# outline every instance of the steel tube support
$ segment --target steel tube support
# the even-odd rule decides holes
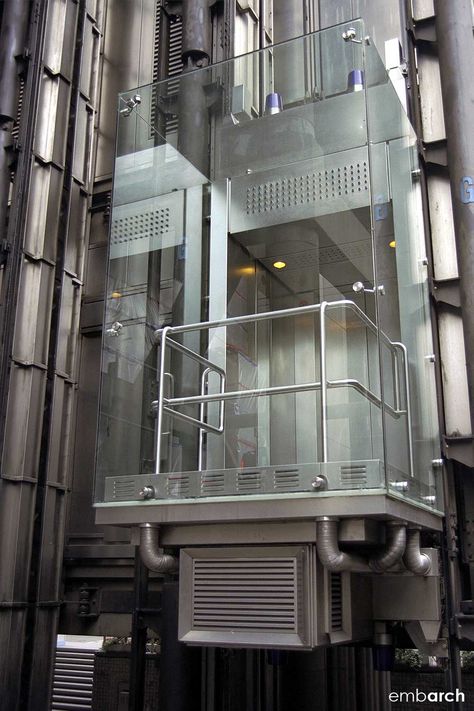
[[[460,284],[460,293],[470,405],[471,425],[474,434],[474,219],[474,143],[472,139],[472,127],[474,123],[474,85],[472,81],[472,68],[474,64],[474,42],[472,30],[472,5],[470,0],[435,0],[436,24],[443,105],[447,139],[447,149]]]

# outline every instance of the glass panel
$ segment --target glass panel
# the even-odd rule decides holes
[[[365,42],[363,24],[356,21],[120,95],[114,187],[97,468],[97,501],[111,502],[234,495],[383,491],[406,496],[421,504],[432,505],[435,428],[433,424],[426,301],[426,275],[417,243],[417,186],[412,182],[413,144],[409,126],[372,45]]]
[[[430,355],[433,351],[429,312],[428,289],[416,142],[416,138],[394,89],[373,46],[368,45],[367,50],[367,96],[372,206],[377,282],[376,296],[379,325],[387,339],[380,338],[384,413],[385,446],[387,466],[387,483],[390,490],[423,504],[441,509],[441,487],[437,484],[433,460],[439,458],[439,435],[436,414],[434,368]],[[397,345],[394,354],[387,346],[388,338]],[[393,417],[393,408],[404,414]]]

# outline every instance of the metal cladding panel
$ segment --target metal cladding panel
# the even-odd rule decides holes
[[[422,120],[423,140],[426,142],[432,142],[446,139],[446,131],[444,121],[443,101],[442,100],[439,63],[437,54],[431,53],[431,51],[423,52],[418,51],[417,55],[420,90],[421,114]]]
[[[71,187],[71,198],[66,247],[64,267],[67,272],[76,276],[81,280],[83,279],[84,261],[84,255],[86,244],[85,234],[87,221],[88,198],[86,193],[82,191],[79,185],[73,181]],[[103,212],[100,216],[103,223]]]
[[[315,550],[309,546],[269,547],[186,549],[181,550],[180,568],[179,641],[214,646],[244,646],[294,648],[307,648],[313,645],[313,606],[311,602],[315,593]]]
[[[54,385],[52,420],[52,431],[55,435],[51,438],[48,462],[48,482],[59,485],[65,485],[70,463],[72,435],[71,430],[75,390],[75,385],[58,376],[55,376]]]
[[[430,210],[430,218],[433,258],[434,277],[439,280],[450,279],[458,277],[458,269],[455,239],[450,183],[448,174],[442,175],[436,173],[427,175],[427,182]]]
[[[60,165],[64,165],[70,100],[70,86],[65,80],[58,76],[52,77],[44,73],[41,79],[40,94],[38,104],[38,117],[34,145],[34,152],[44,161],[52,161]]]
[[[230,216],[230,231],[234,233],[328,214],[368,206],[370,201],[369,188],[369,172],[367,152],[365,146],[328,157],[312,159],[295,164],[250,175],[237,177],[232,180],[232,196]]]
[[[62,294],[60,310],[59,335],[56,357],[56,370],[66,377],[76,380],[76,342],[79,328],[80,306],[80,299],[81,297],[80,288],[76,281],[70,276],[64,273],[62,283]]]
[[[11,369],[8,402],[6,417],[6,428],[1,470],[3,477],[20,480],[24,478],[36,480],[38,472],[44,405],[44,395],[46,383],[46,371],[35,367],[28,368],[15,366]]]
[[[51,312],[54,286],[54,267],[44,262],[32,261],[25,259],[22,264],[13,351],[13,358],[24,364],[34,363],[42,366],[47,366]]]
[[[62,172],[52,165],[44,165],[35,161],[33,165],[30,188],[28,199],[28,207],[24,249],[28,254],[37,259],[41,258],[51,261],[56,261],[57,233],[59,221],[62,181]]]

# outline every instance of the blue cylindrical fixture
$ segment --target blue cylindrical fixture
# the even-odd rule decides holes
[[[265,114],[270,115],[278,113],[283,110],[283,104],[281,95],[277,92],[273,92],[266,96],[265,105]]]
[[[353,92],[362,91],[364,88],[364,74],[363,70],[359,69],[354,69],[349,72],[348,77],[348,81],[347,88],[348,92]]]

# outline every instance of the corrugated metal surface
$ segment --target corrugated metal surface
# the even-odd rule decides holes
[[[72,648],[58,648],[56,652],[51,711],[66,711],[76,709],[84,711],[92,711],[92,694],[95,650]]]

